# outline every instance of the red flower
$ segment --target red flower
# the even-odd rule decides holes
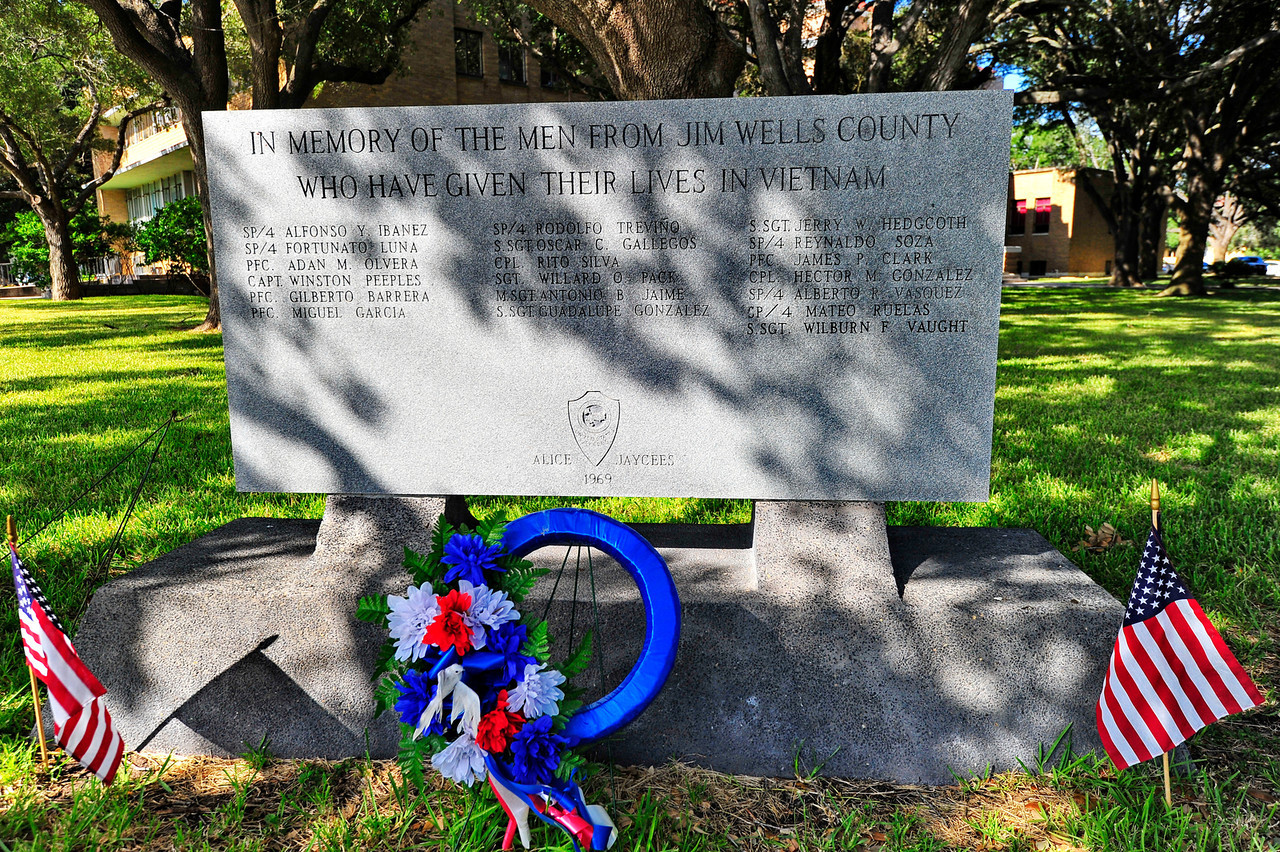
[[[510,738],[516,734],[526,722],[520,714],[506,711],[506,695],[504,690],[499,697],[498,708],[483,716],[478,726],[476,741],[480,748],[492,754],[498,754],[506,750]]]
[[[441,612],[427,629],[424,638],[425,643],[437,645],[443,652],[454,646],[459,656],[464,655],[472,649],[472,630],[464,623],[464,615],[473,602],[471,596],[454,589],[444,596],[437,596],[437,602],[441,608]]]

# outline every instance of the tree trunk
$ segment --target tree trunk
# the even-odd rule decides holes
[[[209,297],[207,313],[203,322],[193,330],[197,331],[220,331],[221,323],[217,269],[213,241],[213,228],[208,188],[207,166],[201,118],[198,106],[194,105],[180,104],[182,111],[182,121],[192,155],[197,193],[200,201],[209,263]]]
[[[817,37],[814,54],[813,88],[816,94],[839,94],[845,89],[840,63],[842,46],[847,30],[842,24],[843,13],[849,4],[849,0],[826,0],[826,25]]]
[[[1171,284],[1160,295],[1204,296],[1207,292],[1203,276],[1203,266],[1214,202],[1217,196],[1216,188],[1203,174],[1193,173],[1187,179],[1185,201],[1182,206],[1179,244]]]
[[[1113,231],[1114,241],[1114,262],[1110,286],[1121,287],[1139,287],[1143,284],[1138,267],[1138,216],[1135,210],[1134,189],[1132,184],[1116,184],[1112,199],[1112,210],[1115,220]]]
[[[34,208],[42,223],[49,250],[49,264],[52,298],[57,301],[82,299],[82,290],[79,278],[79,271],[74,255],[74,247],[68,215],[60,206],[45,202]]]
[[[1168,215],[1168,203],[1162,191],[1147,191],[1144,195],[1142,206],[1138,252],[1138,275],[1145,281],[1153,280],[1159,276],[1165,246],[1166,226]]]
[[[895,36],[893,16],[894,3],[889,0],[876,0],[871,12],[871,53],[866,90],[869,93],[878,93],[887,91],[891,83],[892,63],[895,51],[893,47]]]
[[[769,10],[767,0],[748,0],[748,8],[756,54],[761,78],[766,94],[772,96],[787,96],[793,94],[777,43],[779,36],[778,30]]]
[[[746,59],[744,49],[730,36],[707,5],[671,2],[646,3],[623,0],[530,0],[529,6],[566,28],[589,51],[619,99],[730,97]]]
[[[1248,220],[1248,212],[1233,193],[1228,193],[1215,203],[1208,234],[1208,246],[1212,254],[1212,263],[1225,262],[1230,243],[1240,228]]]
[[[996,0],[961,0],[949,21],[925,78],[923,88],[932,91],[943,91],[955,88],[961,70],[968,58],[968,51],[982,29],[988,25],[988,19]]]

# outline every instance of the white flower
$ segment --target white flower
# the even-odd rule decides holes
[[[471,595],[472,602],[466,617],[468,625],[480,625],[495,630],[505,623],[519,620],[520,614],[504,592],[491,589],[484,585],[476,586],[465,580],[461,580],[458,585],[461,592]]]
[[[557,687],[565,682],[565,676],[557,670],[542,671],[546,664],[528,663],[525,667],[522,679],[508,694],[508,708],[513,711],[522,713],[528,719],[533,719],[545,714],[554,715],[558,712],[558,702],[564,698],[564,693]]]
[[[410,585],[407,591],[408,597],[388,596],[388,601],[391,611],[387,616],[389,634],[395,641],[395,658],[399,660],[418,661],[432,649],[422,642],[427,629],[441,612],[436,597],[429,586],[421,588]]]
[[[443,776],[463,785],[470,786],[477,781],[483,781],[487,775],[484,759],[486,754],[476,743],[472,736],[464,732],[444,749],[432,756],[431,764]]]

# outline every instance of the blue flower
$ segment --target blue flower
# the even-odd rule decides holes
[[[465,579],[477,586],[485,584],[483,570],[502,571],[496,564],[497,557],[501,555],[502,549],[501,545],[486,545],[480,536],[454,534],[445,546],[441,563],[451,566],[444,576],[445,583],[451,583],[459,579]]]
[[[516,781],[523,784],[536,783],[548,784],[552,782],[554,774],[560,763],[562,751],[567,747],[569,742],[567,738],[551,732],[553,720],[551,716],[545,715],[537,719],[526,723],[515,735],[510,744],[510,750],[513,756],[513,774]]]
[[[402,682],[395,684],[401,696],[394,707],[399,714],[403,723],[416,727],[424,711],[434,696],[437,689],[436,681],[425,673],[410,669],[405,674]],[[424,734],[429,735],[445,733],[445,727],[442,720],[438,717],[431,722]]]
[[[558,702],[564,698],[564,692],[557,687],[565,682],[565,676],[557,670],[542,671],[546,664],[525,664],[521,681],[509,693],[509,706],[513,711],[522,713],[527,718],[532,719],[542,716],[555,716],[558,712]]]
[[[496,633],[490,634],[488,650],[500,654],[504,657],[501,672],[495,674],[495,681],[505,686],[515,681],[529,664],[536,664],[536,659],[520,653],[520,649],[528,637],[525,625],[507,622]]]

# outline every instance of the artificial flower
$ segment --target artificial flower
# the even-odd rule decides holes
[[[410,669],[404,675],[402,681],[395,684],[401,696],[394,706],[403,723],[418,726],[427,707],[432,703],[437,687],[436,682],[425,673]],[[446,731],[442,720],[433,720],[428,723],[422,732],[428,735],[442,734]]]
[[[505,690],[499,707],[484,715],[480,722],[476,736],[476,742],[483,749],[492,754],[498,754],[504,751],[511,739],[524,725],[524,718],[505,709]]]
[[[472,602],[468,612],[468,619],[475,624],[496,630],[505,623],[519,621],[520,613],[515,610],[514,603],[509,600],[505,592],[491,589],[484,585],[475,585],[466,580],[459,580],[458,587],[461,592],[471,595]]]
[[[417,661],[432,651],[423,641],[427,628],[441,612],[435,595],[428,586],[421,588],[409,585],[406,598],[390,595],[386,598],[391,610],[387,617],[389,633],[395,644],[395,659],[403,661]]]
[[[454,534],[446,544],[441,562],[446,565],[451,566],[444,576],[444,582],[449,583],[459,579],[464,579],[476,586],[485,585],[484,570],[502,570],[496,564],[496,560],[502,553],[502,545],[486,545],[481,536]]]
[[[562,750],[568,746],[568,739],[551,731],[553,720],[549,714],[524,724],[509,743],[513,761],[514,779],[521,783],[550,783],[560,763]]]
[[[525,626],[517,623],[506,623],[496,632],[489,635],[487,650],[499,654],[503,657],[503,666],[496,679],[501,685],[515,681],[528,664],[536,664],[536,659],[520,652],[527,639],[527,630]]]
[[[474,647],[474,631],[466,622],[466,614],[471,604],[471,597],[454,589],[446,595],[437,597],[440,612],[434,621],[428,626],[423,641],[438,646],[443,652],[453,647],[461,657]]]
[[[522,679],[509,693],[509,703],[512,709],[531,720],[545,715],[552,716],[558,714],[558,702],[564,698],[564,693],[558,687],[566,681],[565,675],[556,670],[543,671],[545,664],[530,663],[525,665]]]
[[[444,749],[432,756],[431,760],[432,766],[444,776],[457,783],[469,786],[486,778],[487,774],[484,759],[486,754],[476,743],[475,739],[468,734],[463,733]]]

